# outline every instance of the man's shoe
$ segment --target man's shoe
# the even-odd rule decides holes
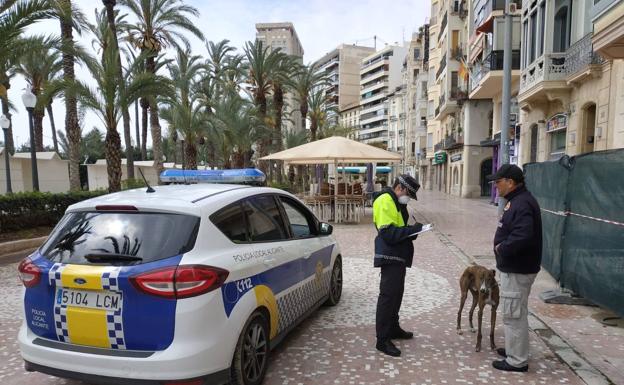
[[[506,358],[507,356],[505,348],[497,348],[496,350],[497,354],[501,356]]]
[[[377,341],[376,348],[378,350],[386,354],[394,357],[398,357],[401,355],[401,351],[389,340],[385,340],[387,341]]]
[[[504,371],[519,372],[527,372],[528,370],[528,365],[526,365],[522,367],[515,367],[507,363],[506,360],[499,360],[497,361],[493,361],[492,366],[496,369]]]
[[[411,339],[413,338],[413,334],[412,332],[408,332],[399,327],[392,333],[391,339]]]

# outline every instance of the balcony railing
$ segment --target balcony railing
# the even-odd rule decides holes
[[[443,149],[444,144],[444,140],[434,145],[434,151],[437,152]]]
[[[503,60],[504,50],[496,50],[490,52],[480,64],[475,66],[471,73],[470,80],[471,90],[474,90],[485,76],[491,71],[503,70]],[[520,50],[512,50],[512,70],[520,70]]]
[[[448,20],[448,13],[445,13],[442,20],[439,32],[438,33],[438,42],[443,34],[444,29],[445,30]]]
[[[464,143],[463,135],[455,134],[452,135],[447,137],[441,142],[442,144],[442,149],[447,150],[455,148],[463,145]]]
[[[463,59],[464,55],[463,49],[461,46],[457,46],[451,50],[451,57],[455,60],[460,61]]]
[[[475,26],[479,27],[489,16],[494,11],[501,10],[505,10],[505,0],[490,0],[481,7],[481,8],[474,11],[474,15]],[[522,6],[522,0],[512,0],[510,2],[515,4],[519,10]]]
[[[436,73],[436,79],[439,78],[442,73],[446,68],[446,53],[442,58],[440,62],[440,66]]]
[[[573,75],[584,70],[591,65],[598,65],[604,62],[603,58],[593,51],[593,47],[591,41],[592,34],[588,34],[570,47],[565,53],[554,53],[546,54],[536,60],[523,70],[520,82],[520,91],[521,93],[541,82],[548,81],[566,80],[568,76]]]
[[[602,64],[605,60],[593,50],[592,39],[592,34],[590,33],[585,36],[577,42],[570,46],[566,52],[566,58],[567,74],[574,74],[584,69],[590,65],[595,65]]]

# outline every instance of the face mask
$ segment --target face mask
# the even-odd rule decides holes
[[[399,203],[404,205],[408,204],[411,198],[409,196],[405,195],[398,198]]]

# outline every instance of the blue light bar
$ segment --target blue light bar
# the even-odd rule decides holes
[[[238,184],[242,184],[263,185],[266,179],[266,175],[260,170],[253,168],[245,169],[206,170],[180,170],[172,169],[163,171],[160,175],[161,181],[165,183],[215,183]]]

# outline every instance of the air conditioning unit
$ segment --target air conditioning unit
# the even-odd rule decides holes
[[[517,4],[512,2],[512,3],[509,4],[509,13],[513,14],[517,12]]]

